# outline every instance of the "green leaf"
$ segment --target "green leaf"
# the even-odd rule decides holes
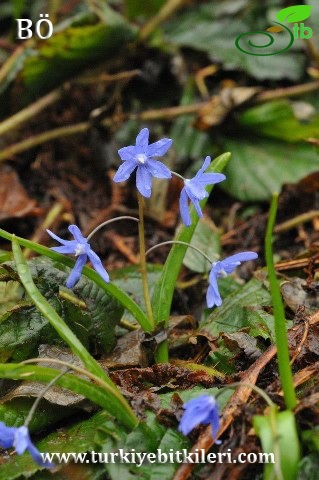
[[[319,453],[319,426],[317,426],[312,429],[306,430],[302,432],[302,437],[303,443],[305,443],[309,449],[311,451]]]
[[[53,88],[86,66],[113,55],[119,51],[121,47],[134,38],[134,31],[132,27],[123,22],[116,25],[112,26],[99,23],[95,25],[81,25],[70,27],[62,31],[57,31],[48,39],[39,43],[38,49],[33,51],[33,55],[26,58],[21,74],[21,78],[28,95],[34,96],[47,91]]]
[[[220,234],[216,232],[216,228],[213,229],[211,223],[203,218],[198,223],[191,241],[190,244],[200,249],[214,262],[219,258],[220,250]],[[183,262],[186,267],[195,272],[202,273],[209,271],[211,267],[211,263],[197,251],[191,248],[188,248],[185,256]]]
[[[299,464],[298,472],[297,476],[297,480],[317,480],[318,478],[319,462],[319,458],[317,453],[312,453],[312,454],[304,456],[301,460]]]
[[[156,14],[158,10],[162,7],[166,0],[149,0],[146,2],[142,2],[139,0],[125,0],[126,16],[130,19],[141,17],[145,19],[152,16]]]
[[[300,22],[305,20],[309,17],[311,12],[312,6],[306,5],[295,5],[283,9],[278,12],[276,16],[280,23],[281,22],[286,22],[284,21],[291,23]]]
[[[11,280],[7,281],[0,281],[0,322],[3,318],[6,313],[8,313],[14,307],[19,303],[23,296],[24,290],[20,283],[16,281]]]
[[[94,281],[94,283],[106,292],[111,294],[115,298],[128,310],[129,310],[145,331],[152,331],[152,326],[144,312],[142,310],[127,294],[112,283],[107,283],[92,269],[88,267],[83,267],[83,275]],[[0,237],[4,238],[10,241],[15,238],[19,244],[29,249],[54,260],[62,264],[72,268],[74,267],[74,261],[70,258],[55,252],[48,248],[36,243],[17,236],[14,236],[2,229],[0,229]]]
[[[277,80],[285,78],[296,81],[303,76],[306,58],[302,51],[302,45],[295,41],[289,50],[278,55],[273,55],[264,57],[245,54],[236,49],[235,42],[236,38],[246,32],[252,32],[265,29],[269,26],[267,19],[267,12],[263,6],[261,10],[249,8],[246,2],[237,2],[238,7],[235,11],[223,9],[224,2],[209,2],[206,4],[200,5],[187,9],[176,18],[166,24],[164,28],[164,35],[168,42],[183,47],[189,47],[207,53],[213,62],[221,62],[225,70],[243,70],[259,80],[272,79]],[[275,42],[266,52],[272,53],[285,49],[289,43],[288,32],[276,36]],[[266,44],[270,39],[260,38],[261,35],[252,36],[253,44]]]
[[[29,267],[36,286],[55,310],[60,314],[62,318],[87,348],[91,346],[108,352],[114,346],[115,340],[114,330],[122,315],[123,309],[115,299],[104,291],[93,282],[83,277],[73,290],[75,296],[70,296],[69,290],[65,289],[67,296],[61,296],[65,291],[59,287],[64,284],[69,272],[60,271],[56,266],[61,266],[44,257],[39,257],[28,262]],[[32,303],[26,294],[22,284],[16,281],[10,280],[6,282],[0,282],[0,292],[7,293],[0,302],[0,319],[2,313],[2,322],[0,326],[0,357],[5,360],[12,350],[14,360],[22,360],[30,356],[37,356],[37,349],[44,337],[47,343],[56,343],[61,344],[61,340],[46,319]],[[14,268],[14,264],[9,263],[10,268]],[[13,296],[11,301],[9,295]],[[77,304],[81,302],[84,306]]]
[[[27,380],[48,383],[54,379],[56,385],[66,388],[87,398],[97,405],[103,408],[119,420],[124,425],[130,429],[134,428],[138,423],[137,419],[124,398],[117,389],[100,378],[91,374],[94,383],[73,374],[66,373],[57,380],[57,376],[61,374],[61,370],[54,369],[35,365],[9,364],[0,364],[0,378],[5,379],[9,379],[22,381]],[[86,372],[87,376],[90,375]]]
[[[222,332],[226,332],[231,333],[250,326],[249,319],[247,313],[247,309],[252,310],[252,309],[261,310],[263,306],[267,306],[271,305],[271,299],[268,291],[261,282],[255,279],[251,279],[246,285],[223,300],[222,306],[214,309],[207,319],[201,323],[200,328],[210,333],[215,336],[217,336]]]
[[[319,113],[313,116],[310,121],[304,122],[299,121],[294,114],[293,106],[286,100],[279,100],[270,102],[250,108],[238,116],[238,123],[247,127],[259,134],[294,143],[310,137],[318,138],[319,134]]]
[[[175,244],[171,249],[164,266],[162,275],[156,286],[152,299],[155,320],[157,323],[163,321],[168,322],[174,290],[179,273],[188,246],[179,245]],[[174,239],[175,240],[181,241],[189,243],[191,240],[199,220],[199,218],[193,206],[191,206],[190,211],[192,221],[192,225],[190,227],[180,226]],[[224,153],[213,161],[207,171],[219,173],[223,171],[230,158],[230,153]],[[204,198],[200,203],[203,208],[206,203],[208,198]],[[212,185],[207,188],[209,194],[212,190],[213,186]]]
[[[221,187],[235,197],[243,201],[268,200],[274,191],[279,191],[284,183],[293,183],[298,181],[307,174],[318,170],[318,154],[312,146],[307,144],[289,144],[282,142],[273,140],[269,140],[256,137],[248,140],[242,137],[238,140],[228,138],[224,140],[225,145],[232,153],[232,159],[231,166],[226,169],[226,181],[221,183]]]
[[[261,440],[263,453],[274,454],[275,464],[271,463],[265,464],[264,471],[264,480],[278,480],[281,478],[285,480],[296,480],[296,476],[300,457],[300,449],[295,417],[291,411],[288,410],[277,413],[276,408],[278,407],[273,407],[267,416],[258,415],[253,417],[253,424],[256,432]],[[282,473],[281,477],[277,475],[279,468]]]
[[[95,415],[88,420],[78,422],[68,428],[62,428],[36,443],[36,445],[40,452],[54,452],[67,453],[71,452],[78,453],[93,452],[96,447],[95,437],[98,429],[103,428],[104,424],[112,424],[114,429],[119,427],[110,420],[104,411]],[[26,453],[20,456],[15,454],[6,457],[6,461],[0,465],[0,478],[7,480],[13,480],[23,476],[28,478],[33,474],[43,469],[34,462],[29,454]],[[53,478],[59,478],[59,474],[53,476],[44,469],[45,478],[49,478],[48,475]],[[80,467],[72,466],[75,476],[77,476],[77,471],[80,476]],[[88,453],[88,459],[92,456]],[[91,476],[84,478],[92,478]]]
[[[30,432],[39,431],[47,427],[58,422],[64,418],[70,417],[73,412],[78,412],[78,409],[68,408],[63,407],[41,400],[41,408],[38,408],[30,423],[29,428]],[[34,403],[35,399],[25,398],[16,398],[8,402],[0,404],[0,421],[4,422],[6,425],[18,427],[24,424],[33,403]]]

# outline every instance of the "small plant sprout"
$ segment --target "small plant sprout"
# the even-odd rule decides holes
[[[206,186],[218,183],[226,179],[225,175],[220,173],[205,173],[211,162],[211,157],[207,156],[205,159],[203,164],[194,177],[188,180],[173,172],[171,172],[184,180],[184,186],[180,195],[180,211],[183,223],[188,227],[192,224],[189,210],[188,199],[192,202],[199,217],[203,216],[202,210],[199,202],[209,195],[205,188]]]
[[[194,428],[200,424],[211,424],[212,430],[212,436],[215,440],[219,429],[219,416],[218,405],[214,396],[206,395],[202,395],[185,403],[183,407],[185,411],[180,421],[178,429],[184,435],[188,435]],[[222,443],[219,441],[215,441],[215,443]]]
[[[212,308],[215,304],[218,307],[222,305],[222,300],[218,288],[218,284],[217,282],[218,278],[225,277],[234,271],[236,267],[240,265],[244,261],[254,260],[258,257],[257,253],[253,252],[242,252],[228,257],[221,261],[214,262],[212,265],[212,268],[209,275],[209,285],[206,296],[207,304],[208,308]]]
[[[148,128],[143,128],[137,136],[135,146],[129,146],[121,148],[118,152],[123,162],[120,166],[113,179],[116,182],[122,182],[128,179],[136,168],[136,186],[141,195],[147,198],[151,197],[152,181],[152,177],[169,179],[172,176],[170,170],[161,162],[152,158],[162,156],[168,151],[173,141],[167,137],[149,145],[149,132]]]

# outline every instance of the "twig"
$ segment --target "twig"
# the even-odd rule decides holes
[[[167,0],[166,2],[156,15],[153,17],[141,28],[139,37],[141,41],[145,41],[153,32],[159,25],[165,21],[178,9],[187,1],[183,0]]]
[[[107,128],[111,127],[118,123],[129,120],[147,121],[164,119],[167,120],[183,115],[195,113],[203,107],[207,102],[194,103],[194,104],[171,107],[159,109],[152,109],[139,113],[131,113],[118,114],[103,120],[101,124]],[[0,162],[9,159],[17,153],[21,153],[29,149],[42,144],[48,141],[63,137],[85,132],[89,130],[90,126],[89,121],[76,124],[70,125],[43,132],[28,139],[12,145],[4,149],[0,153]],[[319,81],[313,82],[284,89],[279,89],[263,92],[255,97],[255,102],[265,101],[276,98],[282,98],[287,96],[300,95],[307,92],[319,89]]]
[[[40,238],[43,233],[44,230],[50,227],[63,210],[64,206],[61,202],[56,202],[53,206],[49,211],[44,220],[38,228],[31,239],[32,242],[38,243]],[[23,252],[26,259],[30,256],[31,250],[27,248]]]
[[[237,388],[239,389],[233,394],[224,410],[223,409],[220,427],[217,437],[218,438],[226,431],[236,416],[240,413],[239,409],[240,405],[246,403],[252,390],[244,386]],[[244,374],[241,381],[255,384],[259,374],[274,357],[277,351],[276,345],[273,345],[268,348]],[[214,442],[212,438],[210,425],[205,430],[198,440],[196,444],[192,447],[191,452],[199,451],[198,449],[204,449],[206,452],[210,449]],[[196,464],[192,464],[183,464],[177,471],[173,479],[174,480],[187,480]],[[290,342],[292,342],[299,336],[302,330],[302,325],[297,325],[288,332]],[[319,323],[319,310],[309,318],[309,325],[315,325]]]
[[[30,149],[34,147],[47,142],[61,137],[70,136],[75,134],[82,133],[88,130],[90,126],[90,122],[84,122],[76,124],[61,127],[51,130],[46,131],[42,133],[20,142],[12,145],[4,149],[0,153],[0,162],[10,158],[16,154]]]
[[[0,135],[6,134],[9,130],[16,129],[20,125],[24,123],[36,115],[50,105],[54,103],[61,98],[63,90],[61,87],[52,91],[51,92],[17,113],[0,123]]]
[[[279,233],[287,231],[299,225],[307,222],[311,220],[316,217],[319,217],[319,210],[311,210],[311,211],[301,214],[278,225],[274,228],[274,233]]]
[[[281,98],[289,97],[293,96],[297,96],[314,91],[319,89],[319,80],[302,84],[284,88],[280,88],[262,92],[258,94],[254,99],[256,103],[264,102]]]

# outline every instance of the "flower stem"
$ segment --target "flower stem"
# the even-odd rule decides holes
[[[147,271],[145,249],[145,240],[144,217],[144,200],[142,195],[138,192],[138,199],[139,221],[138,227],[139,237],[140,263],[143,289],[146,311],[148,318],[149,322],[154,326],[154,320],[149,289],[148,281],[147,276]]]
[[[155,245],[146,251],[145,255],[147,256],[149,253],[158,247],[171,244],[178,244],[186,246],[193,249],[199,253],[211,264],[214,262],[209,258],[207,254],[205,254],[202,250],[195,246],[187,242],[175,240],[170,240],[172,241],[167,241],[159,243],[160,244]]]
[[[276,275],[273,258],[272,243],[272,236],[277,210],[278,198],[278,194],[273,194],[270,209],[265,240],[265,249],[267,266],[275,320],[275,332],[277,348],[277,354],[279,369],[279,373],[284,395],[285,402],[288,409],[292,410],[296,405],[297,401],[294,387],[289,355],[288,339],[286,329],[286,325],[285,314],[279,284]]]
[[[95,233],[103,227],[117,221],[122,220],[132,220],[138,222],[140,221],[136,218],[131,216],[121,216],[119,217],[113,218],[106,221],[98,225],[87,237],[87,241],[89,241]]]
[[[62,372],[49,382],[49,384],[47,385],[36,399],[31,408],[26,419],[25,418],[24,426],[28,427],[40,402],[44,396],[47,392],[68,370],[69,369],[64,369]]]

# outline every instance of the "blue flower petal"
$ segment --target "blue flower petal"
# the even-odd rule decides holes
[[[199,201],[196,199],[194,199],[193,202],[194,207],[199,217],[202,217],[203,215],[200,205]]]
[[[6,426],[3,422],[0,422],[0,446],[3,448],[11,448],[13,445],[15,432],[16,428],[14,427],[10,427]]]
[[[208,196],[208,193],[199,182],[194,180],[191,180],[185,181],[185,188],[188,195],[192,202],[197,199],[197,200],[201,200]]]
[[[74,254],[75,249],[78,242],[72,241],[71,242],[70,240],[69,245],[65,245],[57,247],[53,247],[50,249],[58,253],[67,254]]]
[[[96,253],[94,251],[90,250],[88,253],[88,256],[93,266],[96,271],[105,282],[108,283],[110,282],[109,276],[104,267],[100,259]]]
[[[157,156],[161,156],[165,154],[171,146],[173,141],[171,141],[173,140],[168,138],[164,138],[160,140],[149,145],[147,151],[149,157]]]
[[[146,167],[153,176],[159,178],[171,178],[172,175],[170,170],[161,162],[156,160],[150,159],[149,160],[148,158]]]
[[[235,268],[241,264],[241,262],[251,260],[258,258],[258,254],[255,252],[241,252],[239,253],[228,257],[220,262],[221,266],[221,270],[222,269],[228,274],[233,272]]]
[[[206,298],[208,308],[212,308],[214,305],[218,306],[218,307],[222,305],[222,300],[218,289],[218,285],[216,275],[211,272],[209,278],[209,286],[207,291]]]
[[[51,462],[47,461],[43,461],[42,456],[39,451],[31,441],[31,439],[28,448],[28,450],[31,456],[36,463],[42,467],[51,468],[55,467],[55,464]]]
[[[68,227],[69,232],[73,235],[74,238],[77,242],[82,244],[87,243],[87,241],[85,237],[82,234],[80,230],[77,226],[73,224]]]
[[[136,145],[137,147],[141,147],[145,150],[148,146],[149,138],[149,132],[148,128],[143,128],[139,133],[136,138]]]
[[[116,173],[113,179],[114,182],[121,182],[126,181],[137,166],[137,162],[133,160],[128,160],[121,164]]]
[[[87,260],[87,256],[88,255],[84,254],[79,256],[67,280],[66,285],[69,288],[73,288],[74,286],[79,280],[81,276],[83,268]]]
[[[184,408],[185,410],[180,422],[178,430],[182,432],[185,436],[186,435],[197,426],[202,423],[207,424],[211,423],[213,427],[213,436],[215,437],[217,432],[219,428],[219,421],[218,406],[214,397],[206,395],[202,395],[196,398],[195,398],[184,404]]]
[[[41,454],[31,441],[30,435],[27,426],[15,427],[8,427],[2,422],[0,422],[0,446],[4,448],[9,448],[13,447],[19,455],[23,454],[27,450],[28,450],[33,459],[37,463],[41,466],[45,467],[50,468],[54,466],[54,464],[47,462],[43,462]]]
[[[142,195],[148,199],[151,195],[152,179],[152,175],[144,165],[142,165],[137,168],[136,179],[137,188],[141,194]]]
[[[66,240],[63,239],[58,236],[48,229],[46,229],[47,233],[54,239],[63,245],[68,245],[70,241]]]
[[[133,160],[135,156],[136,152],[136,147],[134,146],[126,146],[128,147],[124,147],[118,150],[118,153],[120,157],[123,161],[126,161]]]
[[[189,211],[188,202],[188,196],[184,187],[181,192],[180,197],[179,204],[181,217],[183,222],[187,227],[191,225],[191,219]]]
[[[227,178],[226,177],[224,174],[214,173],[204,173],[197,181],[203,186],[210,185],[222,182],[223,181]]]
[[[201,168],[198,171],[194,178],[198,179],[199,178],[200,178],[205,171],[207,169],[211,162],[211,158],[210,156],[206,156],[206,157]]]

